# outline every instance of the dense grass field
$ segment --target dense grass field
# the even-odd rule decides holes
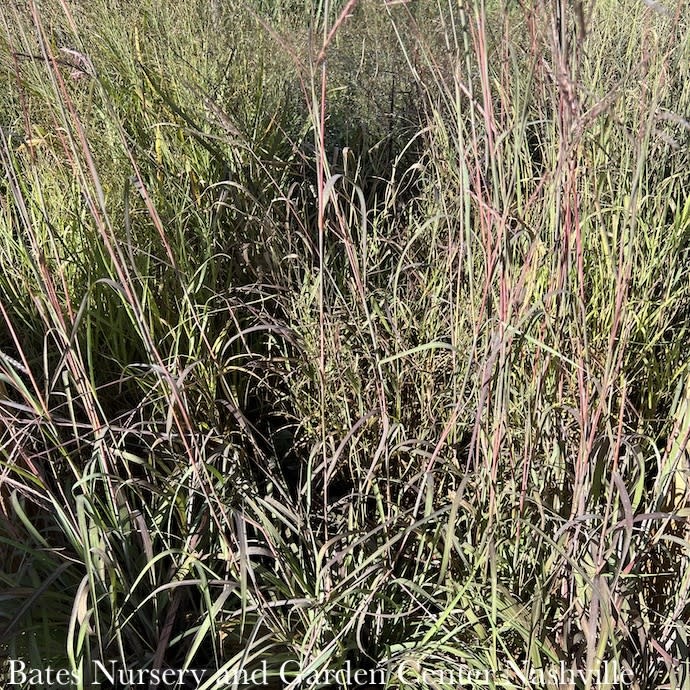
[[[689,688],[690,627],[690,11],[681,0],[507,1],[302,0],[6,0],[0,24],[0,678],[5,687],[93,687],[98,663],[147,673],[177,670],[189,689],[272,688]],[[48,670],[65,669],[68,680],[48,679]],[[345,668],[361,675],[343,684]]]

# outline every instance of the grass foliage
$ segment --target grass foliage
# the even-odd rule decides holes
[[[222,673],[266,666],[276,687],[308,687],[305,679],[282,684],[277,670],[290,659],[305,672],[329,668],[389,669],[389,688],[456,688],[443,669],[492,670],[494,687],[559,687],[534,676],[561,667],[581,672],[566,688],[600,688],[614,666],[634,674],[636,688],[688,688],[690,372],[687,363],[690,340],[690,34],[686,3],[631,0],[583,2],[281,2],[9,0],[0,34],[0,651],[37,667],[81,668],[86,689],[93,660],[113,660],[131,669],[210,669],[203,690],[222,688]]]

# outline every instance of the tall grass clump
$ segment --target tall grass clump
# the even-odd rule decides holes
[[[199,689],[216,690],[260,672],[271,687],[343,687],[338,670],[361,670],[369,687],[684,688],[687,684],[689,395],[690,171],[690,36],[683,4],[638,2],[432,3],[356,1],[305,3],[32,0],[8,5],[0,34],[0,568],[0,650],[36,671],[67,668],[80,689],[97,682],[95,661],[137,671],[205,670]]]

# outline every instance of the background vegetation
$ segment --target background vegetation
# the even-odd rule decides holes
[[[688,497],[690,254],[690,36],[686,3],[599,0],[595,3],[304,1],[222,3],[215,0],[8,0],[0,35],[0,650],[35,667],[82,669],[85,688],[92,660],[114,660],[130,669],[209,668],[204,690],[221,687],[221,673],[296,660],[304,668],[408,669],[403,680],[392,673],[386,687],[457,687],[409,670],[492,669],[502,687],[557,687],[529,681],[530,674],[562,667],[583,672],[568,688],[600,687],[616,665],[634,675],[636,688],[688,687]]]

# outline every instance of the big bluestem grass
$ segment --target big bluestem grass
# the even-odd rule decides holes
[[[615,668],[627,670],[640,688],[684,688],[689,584],[687,576],[688,298],[690,92],[687,20],[681,4],[609,3],[472,4],[396,2],[248,3],[232,7],[213,2],[53,2],[9,5],[0,39],[1,270],[0,285],[0,549],[3,555],[0,644],[6,657],[82,670],[80,685],[89,686],[92,661],[113,659],[130,668],[207,668],[206,689],[221,687],[224,672],[268,665],[274,685],[282,662],[293,660],[305,671],[352,666],[385,671],[388,687],[457,687],[450,668],[478,686],[486,670],[508,687],[558,687],[547,671],[562,668],[580,671],[565,687],[592,688]]]

